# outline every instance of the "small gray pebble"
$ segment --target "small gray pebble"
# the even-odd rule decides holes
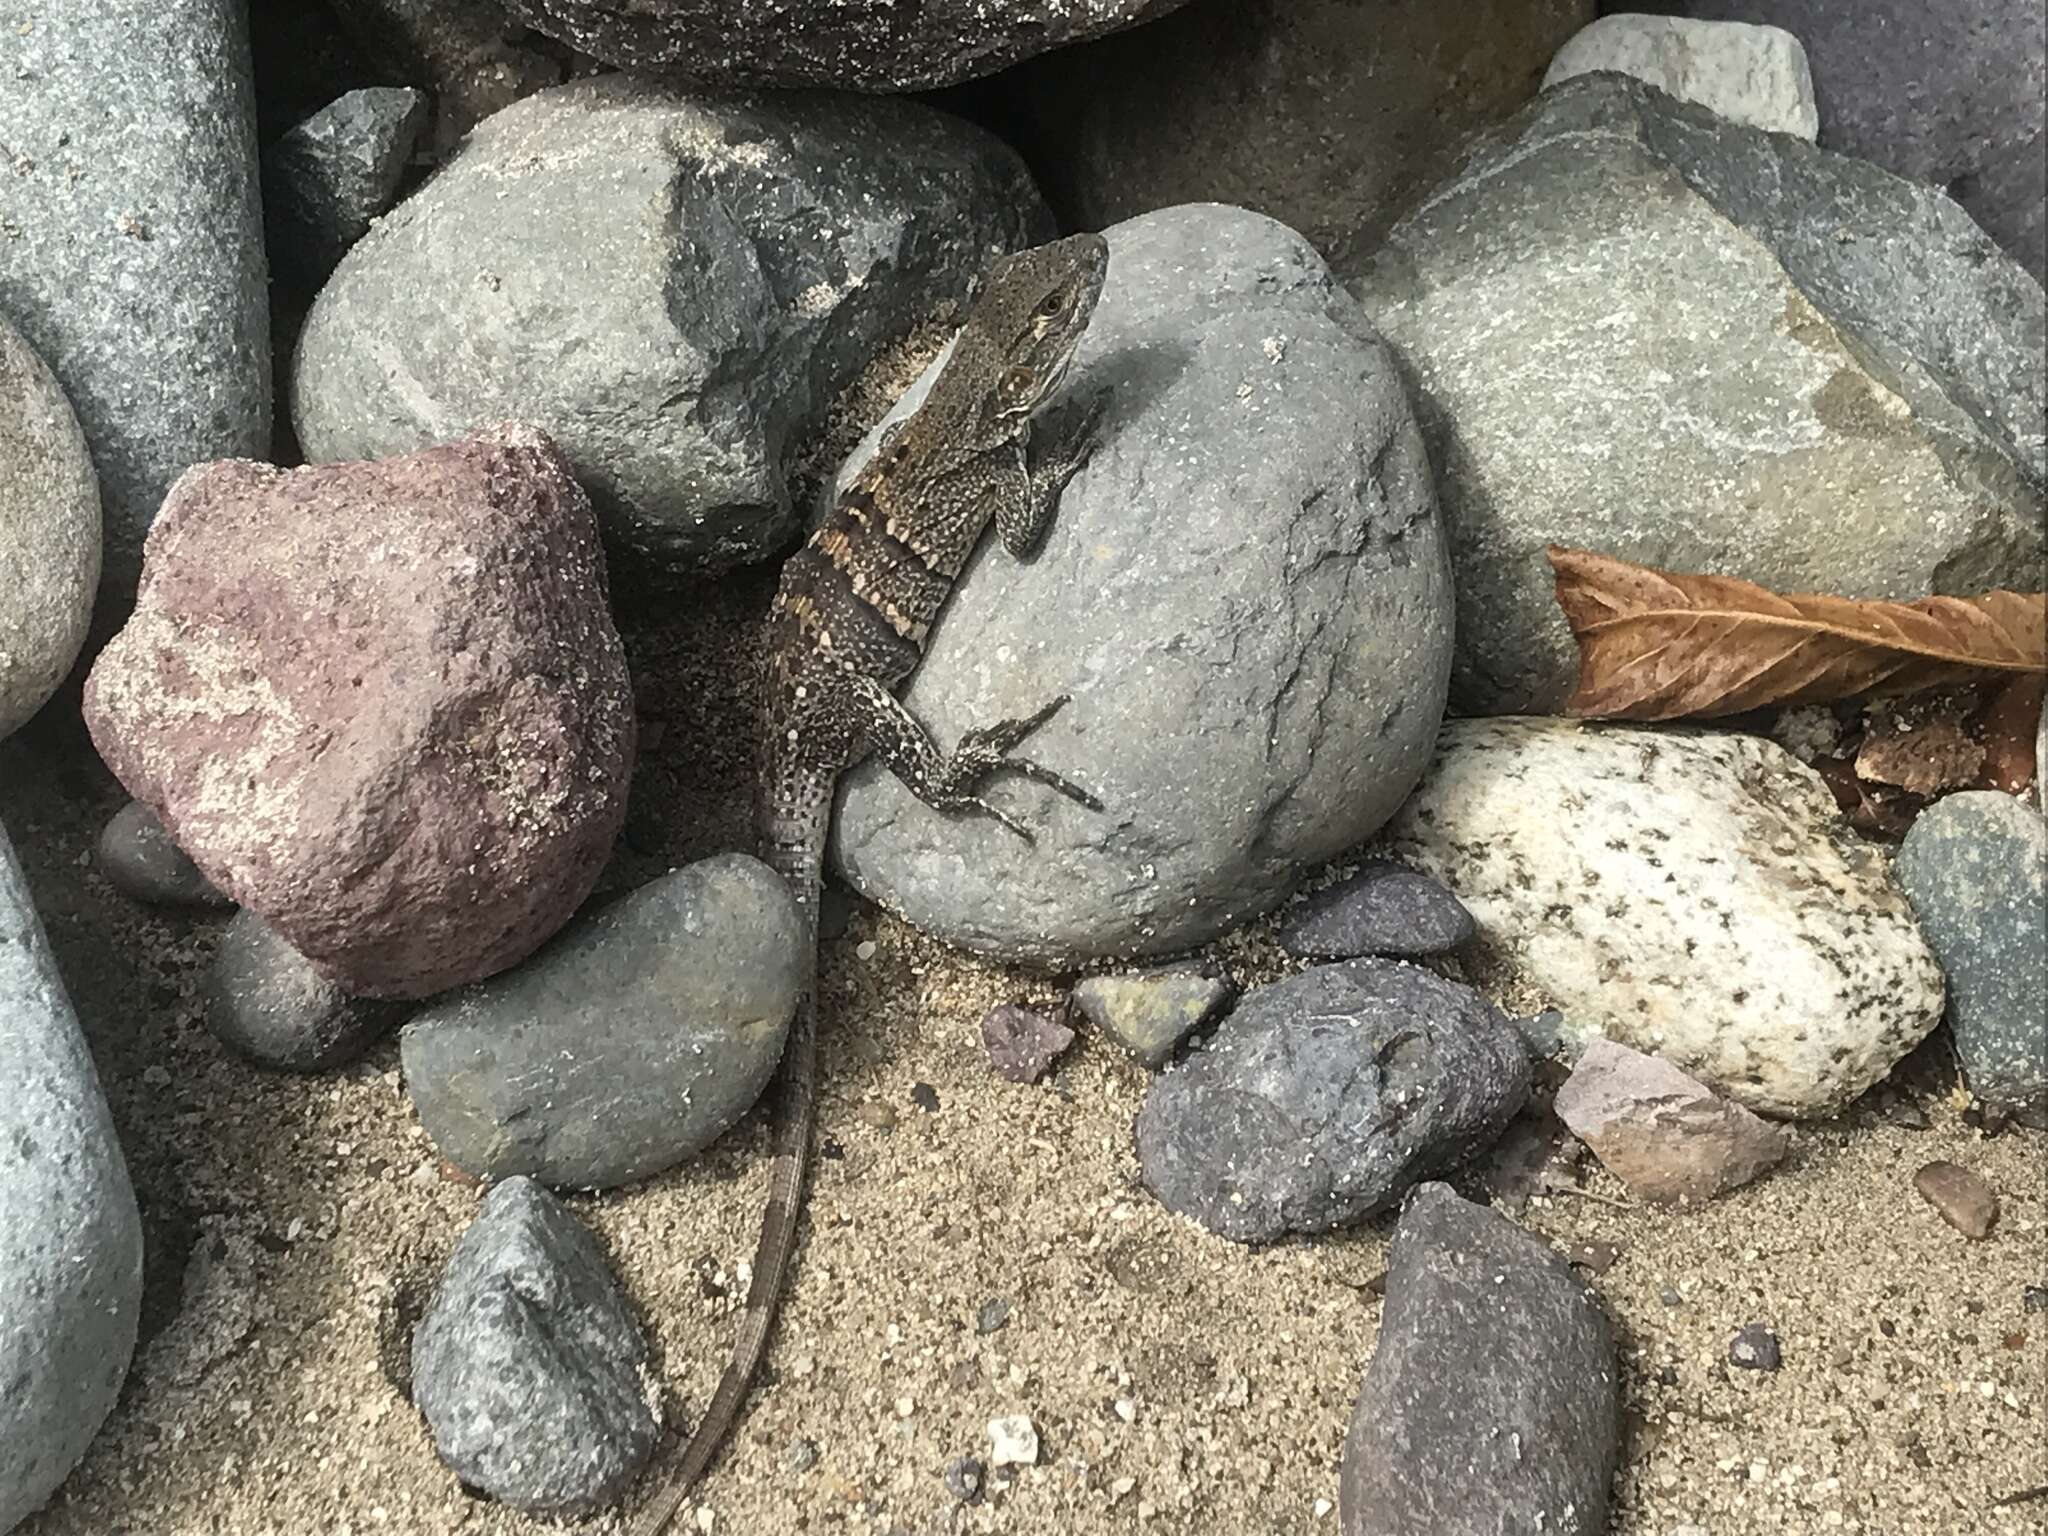
[[[971,1456],[962,1456],[948,1463],[943,1473],[945,1485],[953,1495],[964,1503],[976,1503],[981,1499],[986,1481],[986,1468],[980,1460]]]
[[[998,1331],[1006,1325],[1012,1313],[1012,1305],[1007,1299],[998,1297],[985,1302],[977,1311],[975,1325],[977,1333],[987,1335]]]
[[[350,997],[250,910],[243,909],[226,925],[208,977],[207,1027],[224,1044],[266,1067],[310,1073],[334,1068],[355,1059],[398,1026],[414,1005],[403,1002]]]
[[[114,888],[133,899],[158,905],[224,909],[234,907],[234,900],[219,890],[177,846],[155,813],[143,803],[132,801],[110,819],[98,838],[96,856],[102,870]]]
[[[1289,954],[1316,959],[1345,959],[1363,956],[1416,957],[1447,952],[1469,941],[1477,931],[1473,917],[1455,895],[1435,879],[1390,861],[1376,860],[1362,865],[1354,875],[1310,896],[1281,930],[1280,943]]]
[[[2023,1291],[2022,1303],[2025,1314],[2035,1314],[2048,1312],[2048,1287],[2033,1285],[2027,1285]]]
[[[991,1008],[982,1021],[981,1034],[992,1065],[998,1074],[1010,1082],[1025,1084],[1036,1082],[1075,1038],[1073,1031],[1060,1022],[1035,1011],[1010,1003]]]
[[[1668,1285],[1662,1285],[1659,1290],[1659,1301],[1668,1308],[1677,1308],[1683,1304],[1683,1298],[1677,1290]]]
[[[458,1243],[439,1287],[412,1339],[413,1398],[433,1430],[437,1453],[463,1480],[518,1509],[578,1513],[612,1502],[651,1456],[659,1435],[640,1380],[646,1344],[594,1237],[557,1198],[529,1178],[514,1177],[491,1189],[476,1220]]]
[[[820,1450],[815,1441],[805,1438],[800,1438],[791,1442],[784,1456],[785,1467],[793,1474],[801,1474],[813,1468],[820,1460]]]
[[[1740,1329],[1731,1342],[1728,1353],[1731,1363],[1740,1368],[1774,1372],[1780,1368],[1782,1361],[1779,1339],[1767,1325],[1760,1323],[1751,1323]]]

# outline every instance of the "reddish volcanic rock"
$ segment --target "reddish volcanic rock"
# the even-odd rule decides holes
[[[636,730],[624,652],[608,611],[606,571],[593,511],[556,448],[539,430],[514,423],[404,457],[285,470],[237,459],[197,466],[179,478],[149,533],[136,614],[99,658],[86,685],[86,717],[97,748],[130,793],[154,809],[199,868],[353,994],[416,998],[492,974],[524,958],[566,920],[592,888],[625,813]]]

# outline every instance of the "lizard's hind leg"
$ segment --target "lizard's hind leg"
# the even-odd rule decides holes
[[[943,754],[928,732],[897,697],[879,682],[864,676],[855,680],[856,701],[864,716],[862,728],[870,745],[902,783],[932,808],[951,814],[972,809],[988,815],[1029,843],[1035,840],[1030,830],[977,793],[983,781],[997,771],[1011,771],[1043,784],[1089,809],[1100,811],[1103,805],[1094,795],[1040,764],[1009,753],[1070,700],[1062,694],[1029,717],[998,722],[965,733],[953,754]]]

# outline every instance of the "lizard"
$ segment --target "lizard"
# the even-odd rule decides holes
[[[1028,842],[1031,829],[979,791],[997,771],[1015,772],[1097,812],[1103,808],[1092,794],[1013,750],[1071,699],[1058,695],[1031,715],[969,730],[947,755],[894,692],[920,662],[931,627],[991,522],[1011,555],[1029,557],[1048,531],[1064,488],[1091,453],[1107,394],[1096,396],[1061,439],[1032,454],[1030,424],[1058,388],[1094,310],[1107,271],[1108,245],[1098,234],[1079,234],[999,258],[969,305],[951,353],[918,410],[886,430],[873,456],[837,497],[827,518],[784,565],[766,626],[765,771],[760,775],[758,818],[763,859],[785,879],[799,911],[806,977],[778,1066],[777,1126],[771,1187],[733,1353],[677,1468],[647,1505],[633,1536],[659,1536],[737,1422],[786,1289],[804,1192],[814,1123],[818,905],[836,787],[845,772],[874,753],[921,800],[941,812],[985,814]]]

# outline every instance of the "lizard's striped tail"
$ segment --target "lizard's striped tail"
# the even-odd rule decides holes
[[[815,1055],[818,906],[833,784],[828,778],[807,794],[777,796],[778,809],[764,817],[763,858],[787,881],[800,914],[807,977],[778,1067],[777,1134],[770,1191],[733,1354],[677,1468],[644,1510],[632,1536],[660,1536],[690,1490],[718,1455],[739,1417],[753,1377],[764,1356],[795,1249],[815,1117]]]

